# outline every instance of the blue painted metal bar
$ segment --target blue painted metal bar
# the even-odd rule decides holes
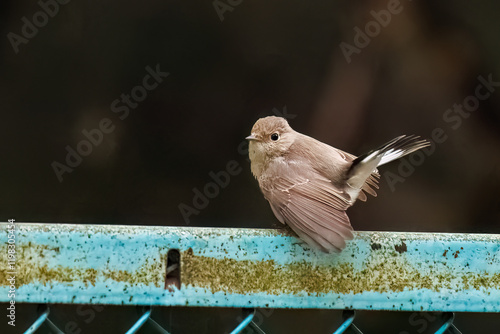
[[[152,311],[152,307],[146,307],[144,312],[140,318],[137,321],[126,333],[127,334],[133,334],[137,332],[144,324],[148,322],[156,331],[162,334],[169,334],[169,332],[162,327],[155,321],[151,318]]]
[[[152,308],[148,308],[144,313],[138,320],[126,333],[127,334],[133,334],[135,333],[147,322],[151,315],[152,310],[150,309]]]
[[[50,312],[50,310],[47,306],[46,309],[44,311],[34,323],[26,330],[24,334],[31,334],[35,333],[37,329],[39,329],[42,324],[46,321]]]
[[[232,334],[238,334],[242,332],[252,321],[254,317],[255,312],[253,312],[247,316],[231,333]]]
[[[446,316],[445,321],[441,327],[434,333],[436,334],[444,334],[452,324],[454,320],[454,313],[447,313]]]
[[[15,276],[16,302],[136,305],[301,308],[466,312],[500,312],[500,235],[470,234],[367,232],[356,232],[355,237],[341,254],[326,254],[311,249],[300,240],[277,230],[255,229],[132,226],[48,224],[16,223],[14,275],[8,261],[0,261],[0,302],[8,302],[8,292],[12,283],[6,279]],[[180,256],[179,277],[173,271],[166,281],[167,252],[171,249],[178,249]],[[0,253],[8,254],[7,233],[0,233]],[[0,224],[0,230],[6,230],[6,224]],[[180,290],[175,286],[180,277]]]
[[[353,310],[351,313],[333,334],[341,334],[343,333],[350,327],[354,320],[355,316],[355,312]]]
[[[459,330],[454,326],[453,322],[455,318],[455,314],[450,312],[446,314],[445,322],[443,324],[435,333],[436,334],[443,334],[448,332],[452,334],[461,334]]]

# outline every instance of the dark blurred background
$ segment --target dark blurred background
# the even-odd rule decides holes
[[[277,222],[251,174],[243,142],[257,118],[269,115],[285,115],[293,128],[357,156],[400,134],[417,134],[430,139],[434,129],[441,128],[447,138],[403,181],[389,186],[386,172],[399,174],[399,162],[382,167],[379,196],[348,210],[355,230],[426,231],[500,233],[500,93],[494,85],[488,98],[480,102],[476,110],[451,122],[446,111],[474,95],[482,77],[500,83],[500,22],[497,18],[500,4],[495,1],[401,1],[385,26],[370,31],[369,43],[346,57],[340,45],[355,47],[356,27],[362,30],[382,9],[387,11],[393,1],[187,1],[71,1],[67,3],[3,0],[1,7],[0,102],[1,108],[0,219],[32,222],[195,226],[278,227]],[[211,179],[208,173],[222,171],[234,159],[243,170],[202,209],[185,219],[178,208],[181,203],[193,207],[193,187],[201,190]],[[72,171],[57,176],[53,164],[66,165],[67,147],[76,150],[86,132],[98,128],[103,119],[109,119],[113,126]],[[169,73],[150,91],[140,88],[148,72],[147,67]],[[140,101],[126,105],[121,94],[139,96]]]

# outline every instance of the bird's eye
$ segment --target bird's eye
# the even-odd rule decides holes
[[[277,141],[280,137],[278,133],[273,133],[270,137],[272,141]]]

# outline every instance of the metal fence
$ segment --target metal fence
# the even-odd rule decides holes
[[[151,307],[145,307],[143,315],[133,325],[125,334],[132,334],[137,333],[142,326],[147,322],[153,326],[155,333],[166,334],[171,334],[155,321],[151,317],[152,310]],[[34,333],[44,324],[56,334],[63,334],[64,332],[57,327],[53,322],[49,320],[49,307],[44,305],[44,309],[40,316],[25,332],[25,334],[29,334]],[[254,320],[256,309],[251,309],[249,315],[244,318],[241,322],[230,334],[236,334],[241,333],[247,328],[251,328],[255,333],[262,334],[266,334]],[[344,321],[333,334],[340,334],[346,332],[349,328],[353,334],[362,334],[362,331],[357,328],[353,323],[355,318],[355,311],[351,310],[345,310],[343,314]],[[443,323],[435,333],[438,334],[448,333],[453,334],[457,334],[462,333],[453,325],[454,313],[446,313]]]
[[[454,312],[500,312],[500,235],[423,233],[357,232],[355,238],[341,254],[325,254],[308,248],[298,239],[281,231],[260,229],[170,227],[5,223],[0,239],[0,249],[6,256],[0,267],[0,303],[41,303],[40,316],[25,333],[34,333],[42,324],[55,333],[64,333],[50,319],[50,304],[71,304],[138,305],[145,307],[137,321],[126,333],[136,333],[146,322],[159,333],[169,333],[151,317],[153,308],[163,306],[195,306],[243,308],[247,314],[232,333],[240,333],[247,327],[258,333],[264,333],[255,320],[255,308],[330,309],[344,310],[342,323],[334,333],[342,333],[348,329],[353,333],[362,333],[355,325],[355,310],[380,310],[393,311],[444,312],[443,323],[435,333],[460,333],[453,324]]]

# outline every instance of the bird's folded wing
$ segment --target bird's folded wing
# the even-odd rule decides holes
[[[346,180],[347,174],[351,167],[352,163],[356,158],[356,156],[323,143],[307,136],[301,136],[302,140],[295,143],[292,151],[300,154],[291,154],[290,160],[306,160],[308,165],[312,166],[318,174],[332,181],[332,184],[339,186],[346,186]],[[375,168],[363,184],[360,191],[356,192],[356,198],[351,198],[352,205],[356,199],[363,201],[367,199],[366,193],[376,197],[376,189],[378,189],[378,180],[379,176],[378,172]],[[316,154],[316,152],[322,152],[322,154]]]
[[[264,194],[270,203],[273,211],[280,221],[287,224],[304,240],[311,246],[327,252],[340,252],[346,245],[345,241],[353,238],[351,225],[345,210],[351,205],[347,194],[335,188],[329,179],[313,174],[308,177],[300,177],[294,173],[286,173],[280,175],[294,175],[293,179],[281,176],[268,179],[262,186]]]

